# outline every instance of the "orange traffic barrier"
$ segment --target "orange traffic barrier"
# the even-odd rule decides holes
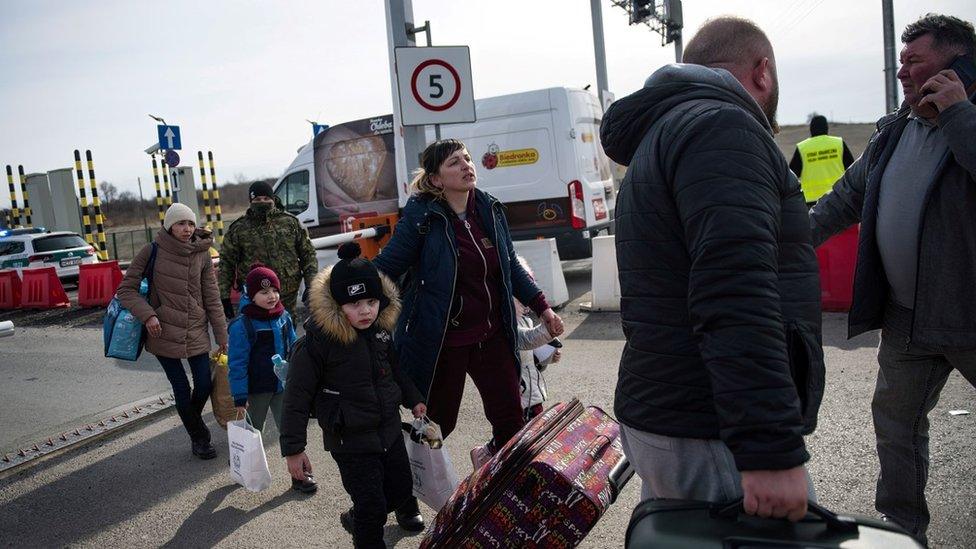
[[[359,230],[377,226],[385,225],[389,227],[390,231],[378,239],[372,238],[361,238],[355,240],[360,244],[362,257],[366,259],[373,259],[386,244],[389,240],[396,225],[398,218],[398,214],[385,214],[366,217],[358,217],[351,220],[353,226],[353,230]]]
[[[0,272],[0,310],[7,309],[15,309],[20,306],[21,296],[21,280],[16,270],[5,270]]]
[[[27,269],[23,271],[21,308],[30,309],[46,309],[64,307],[70,307],[70,303],[56,272],[55,267],[44,267],[42,268]]]
[[[109,304],[123,278],[123,274],[116,260],[97,263],[79,265],[78,294],[78,306],[83,307],[103,307]]]

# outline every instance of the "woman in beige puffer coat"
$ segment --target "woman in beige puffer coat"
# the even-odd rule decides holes
[[[152,253],[152,244],[145,245],[132,261],[117,292],[119,299],[145,326],[149,335],[145,349],[158,358],[172,386],[178,413],[191,439],[193,454],[203,459],[211,459],[216,456],[209,430],[200,416],[212,390],[209,362],[209,356],[212,346],[209,328],[212,327],[220,351],[227,352],[227,330],[209,250],[213,242],[210,232],[196,227],[194,214],[190,208],[175,202],[166,212],[163,227],[155,236],[156,254],[148,300],[138,292]],[[193,381],[192,393],[181,359],[188,359]]]

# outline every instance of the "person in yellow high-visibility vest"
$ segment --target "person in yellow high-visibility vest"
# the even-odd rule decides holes
[[[829,135],[827,119],[821,115],[812,116],[810,124],[811,137],[798,143],[789,166],[800,180],[806,202],[811,205],[830,190],[834,184],[854,161],[853,155],[842,138]]]

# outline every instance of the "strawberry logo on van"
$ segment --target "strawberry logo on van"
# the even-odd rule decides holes
[[[499,147],[493,142],[489,147],[487,152],[483,155],[482,160],[482,164],[486,169],[491,170],[495,168],[498,164],[498,155]]]

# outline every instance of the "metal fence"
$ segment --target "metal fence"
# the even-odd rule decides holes
[[[144,228],[135,230],[108,232],[108,250],[111,259],[122,261],[130,261],[144,245],[152,241],[154,228]]]

